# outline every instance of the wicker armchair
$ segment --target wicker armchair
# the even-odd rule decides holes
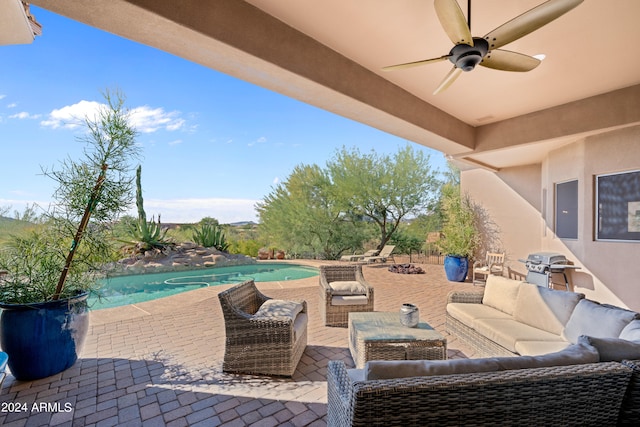
[[[364,279],[361,265],[325,265],[320,267],[319,281],[320,285],[320,309],[323,322],[327,326],[348,327],[348,312],[371,312],[374,308],[374,289]],[[351,293],[343,287],[339,290],[339,284],[346,284],[354,289]]]
[[[274,315],[270,317],[254,315],[269,298],[258,291],[252,279],[222,292],[218,295],[224,316],[226,336],[223,368],[224,372],[237,372],[272,375],[292,376],[307,344],[307,328],[308,318],[306,301],[296,301],[302,305],[302,310],[296,315]]]

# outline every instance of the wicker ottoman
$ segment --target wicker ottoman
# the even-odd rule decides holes
[[[401,325],[399,318],[399,312],[355,312],[349,314],[349,346],[351,354],[357,368],[363,368],[367,360],[415,360],[419,359],[438,360],[446,359],[446,338],[432,328],[429,324],[422,322],[415,328],[411,328]]]

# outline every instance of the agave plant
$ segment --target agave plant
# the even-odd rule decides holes
[[[200,224],[200,229],[194,230],[192,237],[195,243],[205,247],[213,247],[222,252],[227,252],[229,248],[229,244],[226,240],[226,237],[220,225],[206,222]]]

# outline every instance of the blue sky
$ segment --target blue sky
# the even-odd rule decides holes
[[[139,44],[32,6],[31,12],[43,26],[43,33],[31,45],[0,45],[0,133],[1,137],[0,208],[22,211],[27,204],[35,203],[46,208],[53,190],[52,182],[41,175],[41,166],[50,168],[68,156],[78,159],[82,148],[80,128],[74,125],[72,117],[82,117],[103,100],[102,91],[117,89],[125,94],[127,107],[131,109],[142,150],[142,182],[147,216],[162,214],[162,222],[196,222],[206,216],[217,218],[222,223],[250,220],[257,221],[254,205],[265,196],[299,164],[325,164],[340,147],[357,147],[363,152],[394,153],[409,142],[402,139],[150,47]],[[444,170],[446,161],[439,152],[414,144],[414,148],[429,154],[434,169]]]

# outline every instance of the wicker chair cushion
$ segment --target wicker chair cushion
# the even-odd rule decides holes
[[[621,362],[623,360],[627,359],[629,360],[640,359],[640,341],[635,342],[617,338],[607,338],[587,337],[591,345],[597,349],[600,355],[600,361],[604,362],[613,361]]]
[[[303,310],[303,305],[297,302],[272,299],[265,301],[254,315],[254,317],[262,317],[266,318],[281,317],[289,317],[294,320],[298,314]]]
[[[366,295],[367,291],[366,286],[358,281],[334,281],[329,283],[331,290],[331,295]]]
[[[599,361],[599,355],[596,349],[584,338],[580,342],[558,352],[538,356],[498,357],[474,359],[430,360],[400,361],[368,361],[365,366],[365,376],[367,380],[443,375],[467,373],[494,372],[508,370],[595,363]]]
[[[293,328],[294,336],[293,340],[295,342],[306,333],[308,321],[308,317],[307,313],[303,312],[297,315],[294,321]]]
[[[631,341],[640,341],[640,320],[634,320],[627,325],[621,332],[619,338]]]
[[[625,327],[637,316],[637,313],[612,306],[602,305],[590,300],[582,300],[577,305],[565,327],[562,336],[569,342],[575,343],[580,335],[587,335],[602,338],[617,338]]]
[[[510,279],[509,278],[495,275],[489,275],[486,281],[484,294],[482,304],[489,306],[508,314],[513,315],[516,307],[516,303],[519,287],[522,282]]]
[[[527,283],[521,283],[518,295],[514,316],[517,321],[554,334],[560,335],[571,316],[574,309],[580,301],[584,298],[583,294],[565,291],[554,290]],[[582,334],[578,334],[571,343],[576,343],[577,337]]]
[[[339,295],[337,296],[333,296],[331,300],[331,305],[335,306],[354,305],[367,305],[369,302],[367,295]]]

